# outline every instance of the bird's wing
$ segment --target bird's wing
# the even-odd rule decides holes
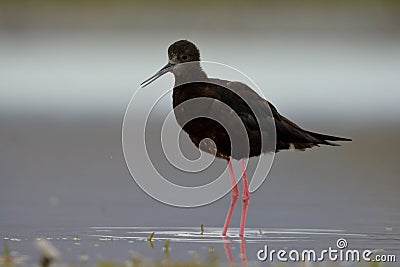
[[[257,114],[258,119],[264,119],[272,116],[274,120],[278,142],[282,142],[289,145],[292,143],[317,144],[325,143],[324,141],[317,138],[307,131],[303,129],[296,124],[280,114],[276,108],[269,102],[258,94],[248,86],[240,82],[214,79],[211,81],[228,89],[244,100],[248,104],[248,108],[241,102],[224,91],[220,90],[220,97],[225,103],[229,103],[230,106],[237,109],[236,111],[241,117],[243,122],[250,128],[258,128],[256,121],[257,121],[254,115]],[[270,130],[270,124],[268,124],[268,130]],[[226,101],[224,95],[228,96]]]
[[[260,118],[272,117],[276,120],[280,121],[281,117],[276,108],[269,102],[263,98],[248,86],[242,82],[234,81],[229,81],[217,79],[210,79],[211,83],[217,84],[221,86],[217,93],[219,100],[220,100],[229,105],[240,115],[245,113],[251,115],[255,121],[254,115]]]
[[[279,113],[277,109],[269,102],[263,98],[245,84],[240,82],[215,79],[209,79],[208,82],[217,86],[206,86],[206,91],[205,96],[214,98],[230,106],[239,116],[244,124],[248,129],[257,131],[260,130],[268,135],[272,132],[275,125],[276,133],[276,150],[289,149],[292,145],[297,149],[303,150],[320,144],[327,145],[337,145],[329,141],[352,141],[350,139],[311,132],[304,129]]]

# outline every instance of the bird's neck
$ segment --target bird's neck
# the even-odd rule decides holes
[[[199,82],[203,81],[203,82],[207,79],[207,75],[206,74],[201,67],[200,63],[198,62],[190,62],[192,63],[187,63],[179,65],[178,65],[174,68],[173,73],[175,77],[175,86],[181,85],[186,83],[195,82]]]

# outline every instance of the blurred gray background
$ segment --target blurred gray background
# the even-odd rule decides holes
[[[281,113],[307,129],[353,138],[353,142],[337,147],[316,148],[305,152],[281,152],[277,156],[269,178],[251,199],[248,227],[289,227],[374,232],[384,231],[389,226],[398,233],[400,214],[399,174],[400,56],[400,1],[279,1],[221,2],[205,1],[194,3],[187,1],[16,1],[0,1],[0,235],[35,236],[37,229],[100,226],[197,226],[201,222],[210,226],[222,226],[230,199],[226,197],[212,205],[195,209],[172,208],[157,202],[142,192],[129,175],[122,153],[121,130],[124,112],[138,85],[167,62],[167,46],[179,39],[189,39],[199,46],[203,59],[227,64],[247,74]],[[231,225],[238,227],[240,212],[239,204]],[[162,78],[172,84],[172,76]]]

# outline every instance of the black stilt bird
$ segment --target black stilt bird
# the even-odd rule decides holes
[[[181,40],[172,44],[168,49],[169,62],[161,70],[141,84],[143,88],[166,73],[173,72],[175,79],[175,83],[173,91],[173,104],[175,116],[179,124],[198,148],[214,154],[218,157],[226,159],[232,184],[232,196],[231,205],[226,218],[222,234],[226,235],[231,216],[239,194],[230,159],[232,158],[240,160],[243,176],[242,214],[239,234],[243,237],[248,205],[250,197],[244,159],[270,151],[279,151],[291,148],[302,150],[321,145],[338,146],[331,141],[351,141],[351,139],[316,133],[303,129],[279,113],[271,103],[261,97],[249,87],[243,83],[217,79],[207,77],[200,64],[200,52],[194,44],[186,40]],[[228,112],[219,112],[218,120],[204,116],[204,111],[208,111],[222,109],[222,106],[228,106],[244,127],[246,133],[245,137],[248,141],[248,149],[238,149],[234,150],[235,146],[231,143],[230,134],[223,123],[229,123],[233,115]],[[273,147],[261,145],[264,133],[266,137],[272,136],[277,137]],[[189,100],[205,98],[211,100],[205,102]],[[186,120],[197,112],[199,116]],[[185,101],[190,101],[189,105],[184,106]],[[231,127],[238,127],[237,121]],[[275,127],[270,128],[272,120]],[[203,139],[210,141],[202,143]],[[266,127],[262,126],[264,120]],[[269,131],[275,131],[274,135]]]

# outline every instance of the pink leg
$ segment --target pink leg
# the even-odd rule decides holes
[[[233,211],[239,195],[239,192],[235,176],[234,177],[233,167],[232,167],[230,159],[227,160],[227,161],[229,173],[231,181],[232,186],[231,199],[230,207],[228,211],[223,229],[222,234],[224,236],[226,236],[227,231],[233,212]]]
[[[248,180],[246,172],[246,168],[245,163],[243,159],[240,160],[241,169],[243,177],[242,176],[243,181],[243,185],[242,204],[242,210],[240,228],[239,236],[243,237],[244,236],[244,232],[247,214],[249,201],[250,201],[250,194],[248,184]]]

